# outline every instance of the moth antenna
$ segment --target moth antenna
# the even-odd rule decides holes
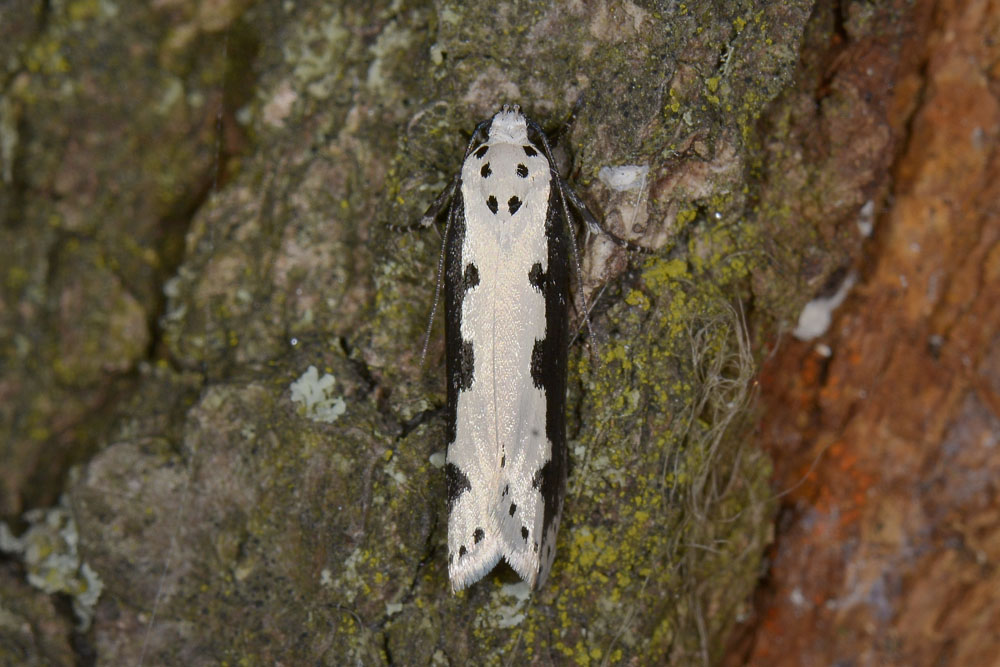
[[[563,189],[560,184],[560,199],[565,219],[578,285],[579,298],[581,303],[581,313],[584,319],[577,331],[573,341],[585,325],[588,333],[587,340],[592,356],[596,358],[595,340],[589,316],[590,308],[587,302],[584,286],[582,268],[574,231],[570,222],[569,212],[563,194]]]
[[[443,275],[445,255],[448,236],[454,214],[454,207],[452,206],[449,211],[445,228],[442,238],[441,250],[439,256],[437,271],[437,276],[433,302],[426,329],[421,352],[419,368],[422,370],[425,362],[427,350],[429,346],[429,341],[432,331],[433,324],[440,298]]]

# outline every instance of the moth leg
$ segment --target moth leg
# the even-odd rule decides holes
[[[418,227],[425,228],[431,226],[451,204],[459,183],[460,177],[456,175],[452,180],[442,191],[430,205],[419,222],[411,226],[412,229]]]
[[[571,207],[581,218],[591,233],[604,235],[617,245],[630,251],[646,254],[651,254],[655,251],[633,243],[616,235],[603,227],[579,196],[560,177],[561,187]]]
[[[492,118],[480,122],[474,130],[467,147],[463,160],[469,156],[476,147],[484,142],[488,137],[488,128],[491,126]]]
[[[458,178],[457,175],[438,195],[428,208],[419,221],[412,223],[404,224],[388,223],[386,227],[395,232],[407,232],[426,228],[432,225],[435,221],[439,219],[442,213],[450,204],[457,186]]]
[[[425,228],[431,226],[451,204],[460,183],[460,171],[430,205],[419,222],[401,228],[408,229]],[[467,158],[474,148],[487,138],[488,127],[492,119],[488,119],[479,123],[475,129],[467,146],[465,157]]]

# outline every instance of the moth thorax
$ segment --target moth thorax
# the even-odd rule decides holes
[[[527,125],[525,117],[517,108],[511,109],[505,108],[494,116],[489,131],[489,143],[507,143],[521,145],[528,144],[527,131]]]

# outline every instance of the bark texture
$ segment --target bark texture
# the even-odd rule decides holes
[[[1000,584],[996,565],[1000,556],[1000,486],[1000,38],[1000,4],[995,2],[945,1],[899,5],[898,12],[859,22],[856,5],[847,4],[842,39],[827,50],[826,91],[839,98],[845,89],[858,88],[884,112],[882,127],[872,126],[859,104],[823,106],[819,122],[797,124],[814,138],[822,126],[852,127],[828,153],[845,174],[858,172],[853,159],[860,145],[882,142],[892,149],[881,152],[890,169],[858,224],[874,224],[872,237],[844,262],[835,283],[854,273],[858,281],[826,336],[809,342],[783,341],[762,373],[762,441],[775,459],[775,486],[784,492],[769,572],[758,595],[753,619],[736,637],[726,664],[777,665],[994,665],[1000,652]],[[786,108],[814,92],[803,75]]]
[[[894,368],[916,410],[939,404],[967,410],[969,419],[926,420],[892,439],[897,457],[913,433],[942,442],[974,438],[976,420],[996,419],[996,344],[985,333],[996,263],[996,78],[996,42],[957,40],[951,60],[931,57],[948,39],[951,12],[906,3],[714,2],[461,3],[435,2],[11,0],[0,23],[0,363],[0,517],[11,529],[0,536],[0,662],[131,664],[588,664],[717,663],[758,579],[776,508],[770,461],[754,443],[753,388],[760,354],[748,334],[768,345],[809,299],[853,269],[874,287],[856,325],[876,327],[888,313],[915,351],[932,336],[939,355],[918,368],[885,340],[839,342],[823,373],[870,391]],[[579,110],[558,151],[562,171],[616,232],[656,250],[650,257],[629,256],[602,238],[581,244],[583,290],[593,304],[591,342],[570,350],[570,487],[553,572],[545,589],[532,596],[503,569],[456,597],[448,589],[445,561],[442,326],[436,323],[426,365],[418,363],[441,239],[432,231],[400,235],[388,226],[413,222],[458,167],[468,131],[504,103],[515,103],[552,129]],[[790,362],[812,359],[808,347],[781,346],[771,357],[763,435],[778,458],[781,489],[802,453],[835,452],[811,425],[789,449],[773,449],[782,419],[771,416]],[[981,461],[958,445],[913,460],[945,492],[963,493],[946,471]],[[908,253],[909,241],[966,258],[965,273]],[[600,169],[627,165],[649,168],[635,187],[615,189]],[[958,530],[971,552],[989,554],[988,521]],[[756,657],[769,640],[746,629],[730,654]],[[855,222],[873,201],[877,233],[868,241]],[[966,123],[941,139],[935,123],[960,111]],[[848,360],[878,351],[878,376]],[[961,501],[987,507],[991,481],[981,477],[984,494]],[[66,596],[92,621],[75,625]],[[908,291],[891,282],[907,261]],[[862,411],[844,402],[839,425]],[[994,20],[996,5],[967,3]],[[971,35],[991,24],[964,18]],[[957,525],[938,504],[938,525]],[[974,179],[953,191],[945,177]],[[788,497],[803,503],[812,481]],[[953,573],[939,560],[941,582]]]

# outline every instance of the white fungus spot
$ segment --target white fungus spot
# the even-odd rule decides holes
[[[868,200],[861,208],[858,214],[857,222],[857,226],[862,236],[866,238],[870,237],[874,228],[874,220],[875,204],[873,200]]]
[[[852,271],[844,280],[833,296],[817,298],[807,303],[800,314],[797,325],[793,333],[797,339],[805,341],[814,339],[824,334],[832,323],[832,314],[844,300],[856,281],[856,276]]]
[[[598,173],[598,178],[604,185],[613,190],[623,192],[640,190],[643,186],[650,167],[643,165],[624,165],[615,167],[602,167]]]
[[[299,405],[299,414],[313,421],[325,423],[332,423],[346,411],[346,404],[342,397],[333,395],[336,382],[332,375],[326,373],[320,378],[316,366],[310,365],[306,372],[297,380],[290,385],[291,400]]]
[[[443,468],[446,462],[446,453],[443,451],[439,451],[432,454],[429,458],[429,462],[436,468]]]

